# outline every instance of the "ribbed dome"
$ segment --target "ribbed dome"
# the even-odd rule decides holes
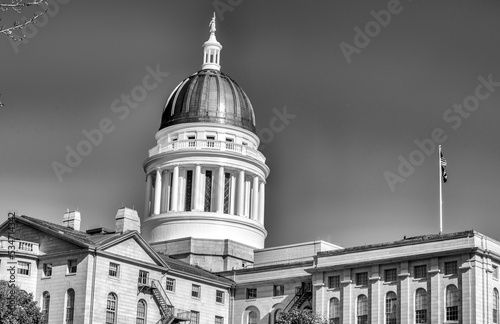
[[[171,94],[166,103],[162,116],[160,130],[166,127],[177,124],[196,122],[205,122],[237,126],[256,133],[255,122],[255,115],[250,101],[247,96],[238,84],[228,76],[218,70],[208,69],[204,69],[192,75],[181,82]]]

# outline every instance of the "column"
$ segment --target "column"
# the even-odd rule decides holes
[[[201,177],[201,165],[197,164],[194,171],[193,178],[193,210],[196,211],[203,211],[203,204],[200,204],[200,201],[203,201],[201,193],[201,187],[200,183]]]
[[[343,319],[341,322],[344,324],[352,324],[354,319],[353,308],[356,307],[356,302],[354,298],[352,289],[351,270],[350,268],[343,270],[342,281],[341,279],[342,289],[342,296],[343,294],[342,303],[342,315]]]
[[[430,313],[430,319],[428,314],[428,319],[430,323],[442,323],[445,315],[442,311],[443,305],[443,300],[445,300],[446,296],[445,292],[441,290],[439,262],[438,258],[431,258],[431,268],[428,272],[430,277],[430,293],[428,290],[428,301],[430,299],[430,306],[431,304]]]
[[[253,178],[252,191],[252,202],[251,219],[252,219],[257,221],[259,213],[258,214],[259,204],[259,194],[258,190],[259,186],[259,180],[258,176],[254,176]]]
[[[264,221],[265,203],[265,183],[263,180],[261,183],[260,181],[259,196],[259,215],[258,219],[261,224],[264,225]]]
[[[172,211],[178,211],[178,195],[179,175],[179,167],[175,166],[173,170],[173,175],[171,193],[172,193],[171,197],[172,201],[171,207],[172,205]]]
[[[400,324],[409,324],[413,323],[411,319],[413,318],[410,310],[415,308],[410,303],[414,303],[414,298],[410,298],[413,296],[413,292],[410,289],[410,281],[412,280],[410,276],[409,264],[406,260],[400,263],[400,272],[398,275],[400,283],[400,296],[397,298],[400,299]],[[441,323],[439,322],[429,321],[429,312],[428,314],[428,323]],[[428,292],[427,298],[430,297]]]
[[[146,192],[145,203],[144,216],[144,220],[148,217],[150,216],[150,203],[151,199],[152,181],[152,176],[151,174],[147,174],[146,179]]]
[[[155,190],[154,209],[154,214],[160,214],[161,197],[162,191],[162,178],[161,171],[158,169],[156,172],[155,186]]]
[[[163,170],[162,175],[161,201],[160,212],[163,213],[168,211],[169,199],[169,171],[167,170]]]
[[[216,206],[216,212],[219,213],[223,213],[224,211],[224,196],[225,182],[225,178],[224,167],[220,166],[218,171],[218,175],[216,183],[216,197],[217,201]]]
[[[384,319],[380,314],[384,313],[385,299],[381,294],[380,283],[380,279],[379,266],[374,264],[371,271],[371,276],[369,279],[371,290],[371,296],[369,296],[371,301],[371,314],[370,316],[372,324],[384,324]]]
[[[238,175],[238,179],[237,198],[237,215],[239,216],[243,216],[244,206],[244,201],[245,181],[245,176],[244,171],[240,170]]]

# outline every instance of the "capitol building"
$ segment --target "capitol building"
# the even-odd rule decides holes
[[[0,226],[0,279],[7,280],[14,274],[16,285],[32,294],[50,323],[98,324],[144,323],[239,324],[274,324],[280,314],[296,310],[312,311],[327,319],[332,324],[499,323],[499,288],[500,242],[475,231],[405,237],[401,240],[346,248],[324,241],[314,241],[266,248],[265,207],[266,180],[270,172],[265,156],[259,151],[260,140],[256,133],[255,116],[251,101],[236,81],[221,71],[221,44],[216,40],[215,18],[211,21],[209,38],[203,45],[202,69],[183,79],[167,98],[156,137],[156,145],[150,149],[142,167],[145,173],[145,209],[140,211],[124,207],[108,217],[115,217],[115,228],[79,229],[83,215],[78,211],[61,212],[61,223],[55,224],[32,216],[12,216]],[[15,258],[10,258],[9,251],[15,251]]]

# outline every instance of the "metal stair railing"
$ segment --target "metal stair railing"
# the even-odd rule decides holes
[[[161,313],[162,317],[158,323],[165,324],[169,324],[175,319],[174,312],[174,308],[171,302],[161,284],[159,280],[155,279],[151,279],[151,284],[152,292],[155,300],[159,306]]]
[[[298,289],[295,295],[292,299],[287,305],[284,309],[284,312],[288,312],[293,310],[301,306],[304,302],[312,297],[312,295],[311,288],[309,284],[305,285],[304,285]]]

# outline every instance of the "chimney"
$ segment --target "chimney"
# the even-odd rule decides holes
[[[141,228],[140,219],[136,210],[125,207],[121,207],[123,208],[118,209],[115,219],[116,219],[116,232],[119,233],[126,233],[124,232],[135,230],[140,233]]]
[[[69,227],[77,231],[79,231],[80,230],[81,216],[79,211],[69,211],[69,208],[64,215],[63,220],[63,224],[67,227]]]

